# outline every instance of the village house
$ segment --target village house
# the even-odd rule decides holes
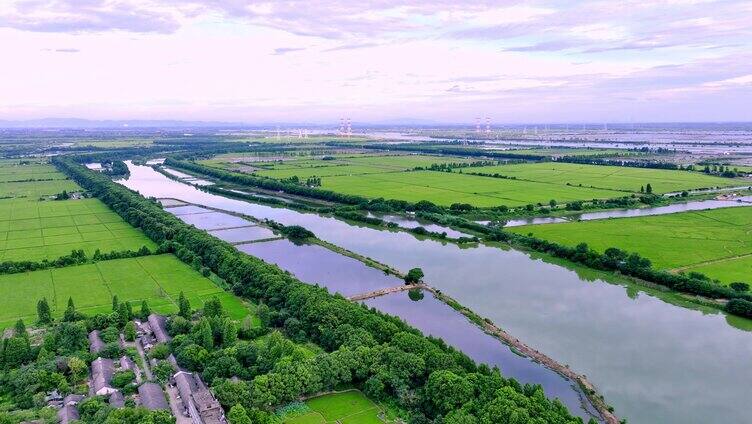
[[[110,359],[99,357],[92,362],[91,367],[90,391],[92,395],[108,395],[116,391],[110,385],[115,369],[113,361]]]
[[[227,422],[222,407],[213,395],[208,389],[198,375],[183,371],[178,371],[173,377],[174,383],[178,390],[179,398],[183,406],[183,414],[191,418],[192,424],[227,424]]]
[[[147,382],[138,387],[139,404],[149,410],[157,410],[164,409],[169,410],[169,406],[165,397],[165,394],[160,385],[155,383]]]
[[[94,330],[89,333],[88,337],[90,344],[90,352],[94,354],[98,354],[100,352],[105,348],[105,344],[101,338],[98,330]]]

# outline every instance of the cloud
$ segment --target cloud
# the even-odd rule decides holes
[[[86,0],[82,1],[70,0],[42,0],[25,2],[16,0],[10,0],[0,11],[0,27],[36,32],[73,33],[115,31],[124,31],[138,33],[171,33],[179,28],[178,16],[162,7],[151,5],[142,6],[129,1],[117,2],[98,0]]]
[[[79,53],[80,51],[79,49],[73,48],[58,48],[56,49],[45,49],[43,50],[49,52],[64,53]]]
[[[366,48],[375,47],[380,45],[379,43],[365,42],[366,43],[346,44],[335,47],[323,50],[325,52],[329,52],[347,50],[352,50]]]
[[[276,55],[284,55],[288,53],[305,50],[305,48],[299,47],[283,47],[281,48],[275,48],[273,54]]]

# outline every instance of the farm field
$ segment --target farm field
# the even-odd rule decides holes
[[[469,162],[466,158],[422,155],[373,155],[351,156],[338,155],[330,160],[324,160],[320,158],[303,158],[272,162],[268,161],[252,162],[244,162],[243,165],[254,168],[253,172],[258,175],[280,179],[295,176],[304,179],[314,176],[322,177],[344,175],[356,175],[404,171],[413,169],[417,167],[427,167],[434,164]],[[223,167],[228,167],[226,162]]]
[[[665,193],[675,191],[713,187],[733,186],[743,184],[738,180],[707,175],[697,172],[672,170],[650,169],[626,167],[546,162],[547,163],[531,163],[472,168],[465,172],[498,174],[515,177],[521,179],[560,185],[567,185],[599,188],[635,192],[639,192],[641,187],[651,184],[654,193]]]
[[[440,205],[448,206],[454,203],[466,203],[481,207],[490,207],[503,205],[512,206],[521,206],[532,203],[547,203],[552,199],[562,202],[617,197],[624,194],[618,191],[580,187],[571,187],[564,185],[476,176],[466,174],[429,171],[418,171],[348,176],[338,176],[322,178],[322,188],[342,193],[374,198],[381,197],[416,202],[422,200],[427,200]]]
[[[688,212],[656,216],[600,220],[508,228],[507,230],[523,234],[531,233],[535,236],[571,246],[584,242],[597,251],[601,252],[610,247],[616,247],[631,252],[636,252],[651,260],[657,269],[677,269],[702,272],[712,278],[728,283],[735,281],[750,281],[750,256],[743,256],[752,254],[752,207],[737,207],[702,211]]]
[[[0,203],[0,260],[11,261],[53,259],[70,254],[72,250],[82,249],[89,257],[98,249],[103,253],[126,250],[137,250],[144,246],[154,250],[155,244],[139,231],[126,223],[115,213],[97,199],[87,199],[56,201],[47,201],[12,199],[2,199]]]
[[[36,302],[45,296],[50,304],[54,316],[61,316],[66,308],[68,298],[72,297],[77,310],[89,314],[111,312],[112,296],[117,295],[121,301],[141,302],[145,298],[153,310],[164,313],[177,312],[176,302],[180,291],[184,291],[193,308],[200,308],[205,300],[218,295],[230,317],[240,319],[249,314],[250,310],[237,298],[226,292],[172,255],[167,254],[134,258],[112,260],[83,265],[14,274],[0,275],[0,328],[5,328],[21,318],[30,323],[36,319]]]
[[[305,404],[309,411],[293,417],[283,419],[283,423],[292,424],[332,424],[336,423],[343,424],[384,424],[383,420],[378,416],[381,410],[375,403],[356,390],[320,396],[307,400]]]
[[[622,154],[626,155],[635,153],[617,149],[604,149],[572,148],[552,148],[548,149],[542,148],[534,148],[532,149],[515,149],[503,151],[503,153],[516,154],[525,155],[523,154],[545,155],[554,157],[575,156],[593,156],[617,154]]]
[[[8,159],[0,161],[0,199],[19,198],[36,201],[41,197],[57,194],[63,191],[74,191],[80,189],[76,183],[68,179],[53,166],[36,160],[23,161],[28,163],[22,164],[20,160]]]

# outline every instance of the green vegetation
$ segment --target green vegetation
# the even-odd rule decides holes
[[[664,193],[683,190],[741,185],[739,181],[731,179],[706,175],[698,172],[658,169],[579,164],[544,162],[473,168],[466,172],[490,174],[498,174],[519,179],[559,185],[569,185],[635,192],[640,192],[640,188],[650,183],[655,193]],[[612,197],[618,195],[614,193]]]
[[[362,196],[368,198],[385,198],[415,202],[426,200],[438,205],[449,206],[455,203],[465,203],[478,207],[493,207],[503,205],[514,207],[537,203],[548,203],[551,198],[561,202],[598,198],[602,199],[616,197],[623,194],[616,191],[545,183],[483,177],[453,172],[418,171],[334,177],[322,178],[322,188],[345,194]],[[475,172],[475,168],[471,168],[466,172]]]
[[[53,317],[62,316],[68,299],[73,298],[79,311],[91,314],[110,311],[112,296],[117,295],[120,300],[137,304],[146,299],[150,307],[157,312],[170,313],[178,310],[177,303],[178,294],[183,290],[192,304],[199,305],[214,296],[218,296],[229,315],[238,320],[249,314],[248,308],[236,298],[225,292],[207,279],[169,254],[144,257],[104,261],[93,264],[7,275],[0,275],[0,328],[5,328],[21,317],[31,323],[37,312],[37,302],[46,297]]]
[[[654,216],[600,220],[509,228],[508,231],[523,234],[531,233],[537,237],[571,246],[584,242],[601,253],[612,246],[638,254],[651,260],[653,266],[659,269],[677,269],[700,272],[726,283],[749,280],[749,273],[743,271],[749,269],[750,257],[745,255],[752,255],[752,239],[749,234],[752,229],[752,207],[735,207],[729,208]]]
[[[88,199],[57,201],[25,201],[5,199],[0,201],[0,260],[5,261],[13,261],[51,259],[70,254],[72,250],[82,249],[90,258],[98,249],[103,253],[128,250],[135,251],[145,246],[152,250],[157,246],[140,232],[129,225],[97,199]]]
[[[325,395],[310,399],[305,402],[306,410],[299,414],[283,417],[283,423],[294,424],[319,424],[339,423],[346,424],[381,424],[385,422],[378,417],[382,410],[375,403],[356,390],[352,390],[344,392]]]

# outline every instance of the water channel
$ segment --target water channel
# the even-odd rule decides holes
[[[355,225],[332,218],[235,200],[203,192],[192,186],[171,180],[150,168],[129,164],[131,177],[121,183],[148,196],[179,199],[187,202],[273,220],[288,225],[302,225],[315,233],[319,238],[404,271],[417,266],[424,270],[427,282],[498,325],[531,346],[586,375],[616,409],[617,414],[633,423],[667,423],[750,422],[749,414],[743,406],[752,393],[752,366],[752,334],[729,324],[725,314],[681,307],[619,281],[605,282],[604,276],[551,263],[522,252],[483,245],[469,247],[417,238],[410,234]],[[425,319],[424,312],[417,312],[422,318],[401,317],[415,325],[430,322],[436,326],[436,319]],[[541,373],[535,377],[550,397],[556,390],[545,385],[548,374]],[[457,346],[468,353],[472,352],[472,337],[468,335],[467,346]],[[502,372],[510,376],[510,365],[500,361]],[[447,333],[441,336],[449,340],[466,340]],[[560,396],[573,412],[577,412],[566,396]],[[434,316],[446,315],[447,324],[452,316],[448,311]],[[389,300],[385,298],[373,301],[374,306]],[[431,329],[424,326],[423,331],[431,334]]]

